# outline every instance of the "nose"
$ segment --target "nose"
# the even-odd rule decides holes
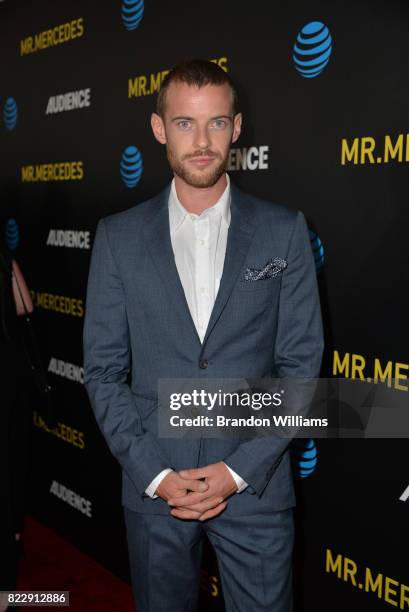
[[[195,139],[194,146],[199,149],[205,149],[209,148],[210,144],[210,139],[208,130],[206,125],[203,126],[197,125],[197,129],[195,131]]]

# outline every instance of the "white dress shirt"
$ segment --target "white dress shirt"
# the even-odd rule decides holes
[[[223,269],[226,250],[228,230],[231,218],[230,205],[230,179],[226,173],[227,186],[220,198],[215,204],[203,211],[200,215],[188,212],[179,201],[176,191],[175,180],[172,181],[169,199],[169,220],[171,241],[177,269],[184,291],[191,315],[201,341],[203,341],[219,287]],[[155,491],[165,476],[172,470],[168,468],[158,474],[146,489],[145,493],[152,498],[156,498]],[[242,478],[226,465],[235,481],[241,493],[248,485]]]

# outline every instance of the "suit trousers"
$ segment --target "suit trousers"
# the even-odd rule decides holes
[[[293,509],[248,516],[234,516],[224,513],[203,523],[199,521],[186,521],[170,516],[138,513],[124,508],[133,591],[138,612],[195,612],[198,602],[203,537],[207,536],[216,553],[226,610],[228,612],[292,612],[292,556],[294,537]]]

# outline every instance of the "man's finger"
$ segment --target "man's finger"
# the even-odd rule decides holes
[[[196,512],[191,510],[177,509],[173,509],[171,512],[172,516],[182,519],[187,520],[197,520],[201,516],[199,512]]]
[[[225,501],[220,504],[214,508],[205,512],[199,517],[199,521],[204,521],[214,517],[220,514],[227,506],[227,502]]]
[[[170,506],[189,506],[200,503],[204,502],[208,497],[208,492],[202,493],[190,493],[180,497],[179,496],[171,498],[167,501]]]
[[[184,479],[197,479],[204,478],[208,476],[208,472],[207,467],[203,467],[201,468],[195,468],[182,470],[178,472],[180,477]]]
[[[214,498],[200,503],[194,504],[185,505],[181,506],[177,505],[174,509],[192,510],[200,513],[201,514],[217,506],[223,502],[223,498]]]
[[[186,480],[186,482],[183,482],[183,489],[188,489],[192,491],[199,492],[206,492],[209,487],[208,483],[206,482],[200,481],[196,479],[192,479],[190,480]]]

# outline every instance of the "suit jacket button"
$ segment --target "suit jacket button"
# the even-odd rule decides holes
[[[206,369],[208,366],[208,360],[206,359],[204,359],[199,362],[199,367],[202,369]]]

